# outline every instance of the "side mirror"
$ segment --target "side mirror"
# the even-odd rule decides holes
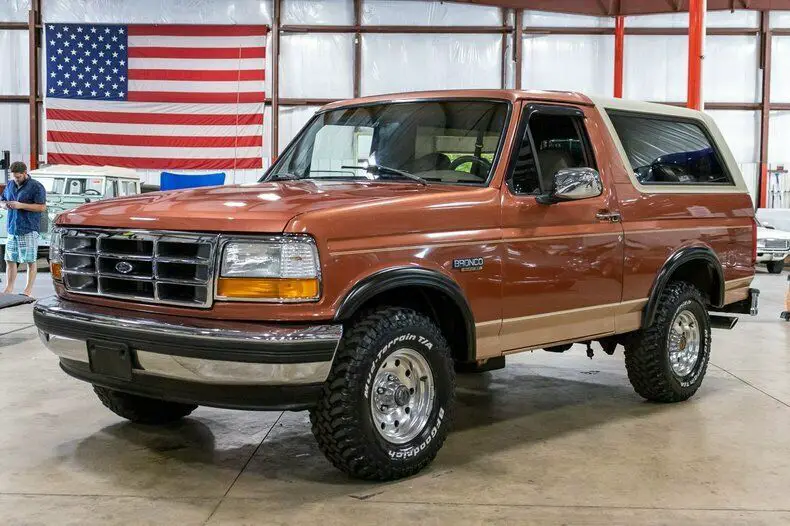
[[[585,168],[576,168],[562,169],[556,172],[553,179],[552,191],[540,195],[536,198],[538,203],[543,204],[552,204],[564,201],[569,201],[592,198],[602,195],[603,189],[603,184],[599,172],[595,169],[583,167]]]

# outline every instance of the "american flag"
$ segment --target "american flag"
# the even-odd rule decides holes
[[[107,165],[144,169],[216,170],[262,168],[266,26],[188,25],[46,24],[46,93],[47,159],[49,163]]]

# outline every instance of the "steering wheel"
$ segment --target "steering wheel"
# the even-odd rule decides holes
[[[94,189],[87,189],[82,193],[85,195],[100,195],[102,194],[98,191]]]
[[[487,174],[491,169],[492,163],[483,158],[472,155],[465,155],[457,158],[451,162],[450,166],[450,170],[456,171],[458,167],[466,163],[470,163],[479,165],[482,169],[482,173],[483,172]],[[478,169],[478,174],[480,171]]]

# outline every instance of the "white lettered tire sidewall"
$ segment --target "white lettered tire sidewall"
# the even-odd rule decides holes
[[[367,373],[362,387],[363,392],[359,399],[359,408],[364,431],[371,443],[376,444],[376,453],[382,455],[382,460],[397,463],[418,463],[424,458],[434,456],[448,432],[451,419],[454,383],[452,376],[452,366],[448,367],[447,355],[449,351],[443,348],[446,344],[429,332],[419,327],[410,327],[387,333],[371,347],[377,349],[367,361]],[[373,394],[376,371],[396,350],[408,348],[421,354],[429,364],[434,382],[434,397],[429,416],[423,428],[415,438],[404,444],[395,444],[388,441],[377,431],[370,407],[370,398]]]

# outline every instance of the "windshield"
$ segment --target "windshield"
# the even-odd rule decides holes
[[[487,181],[506,126],[508,106],[504,101],[457,101],[386,103],[334,110],[318,114],[267,175],[266,180],[291,179],[382,179],[415,180],[422,183],[466,184],[483,185]]]
[[[54,178],[43,178],[37,179],[44,187],[48,194],[57,195],[94,196],[103,195],[104,183],[104,178],[68,177],[56,177]]]

